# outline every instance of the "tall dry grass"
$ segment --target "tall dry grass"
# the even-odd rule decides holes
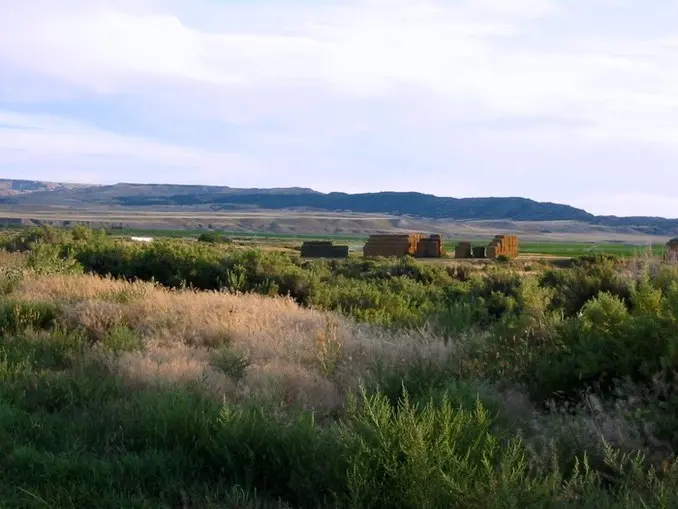
[[[150,283],[121,281],[89,275],[56,275],[25,278],[13,297],[23,300],[52,302],[62,308],[62,323],[69,329],[82,329],[94,341],[101,341],[115,328],[124,328],[139,336],[146,348],[109,358],[107,362],[131,384],[204,382],[215,396],[235,401],[263,398],[282,404],[298,405],[315,411],[333,412],[343,405],[345,395],[359,384],[373,380],[375,365],[395,367],[405,365],[414,357],[442,363],[455,353],[455,345],[424,331],[408,331],[388,334],[378,328],[356,324],[339,315],[300,308],[292,299],[187,290],[170,290]],[[214,356],[224,352],[239,358],[244,365],[243,372],[235,376],[222,370]]]

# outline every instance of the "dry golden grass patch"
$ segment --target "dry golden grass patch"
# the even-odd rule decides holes
[[[118,280],[108,277],[102,277],[94,275],[81,275],[77,276],[65,275],[56,275],[44,276],[32,274],[28,271],[21,286],[14,295],[25,300],[35,300],[59,302],[82,301],[93,299],[108,300],[142,299],[150,292],[159,287],[150,283],[140,282],[130,282]]]
[[[125,327],[140,336],[147,347],[142,351],[108,358],[107,362],[132,385],[201,381],[212,394],[232,400],[263,397],[281,404],[294,404],[310,409],[332,411],[341,406],[346,393],[371,376],[376,362],[392,367],[405,364],[417,356],[443,363],[455,349],[428,332],[389,334],[374,327],[360,326],[338,315],[301,308],[291,299],[186,290],[170,290],[147,283],[132,283],[88,275],[33,277],[28,277],[14,295],[19,298],[55,302],[63,308],[63,324],[69,329],[82,328],[92,340],[102,341],[114,328]],[[241,377],[225,372],[214,360],[214,355],[224,350],[243,363]]]
[[[14,253],[3,250],[0,250],[0,267],[6,266],[19,265],[25,262],[25,255],[21,253]]]
[[[206,349],[196,348],[180,344],[166,345],[153,343],[148,345],[143,353],[135,352],[126,352],[118,356],[103,355],[104,361],[113,372],[121,376],[124,381],[132,388],[156,385],[164,386],[181,385],[194,382],[201,382],[202,386],[211,394],[220,399],[234,400],[236,395],[236,383],[228,376],[211,365],[209,353]]]

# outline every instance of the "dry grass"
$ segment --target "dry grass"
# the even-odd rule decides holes
[[[0,250],[0,267],[11,266],[20,266],[25,262],[26,256],[21,253],[12,253],[4,250]]]
[[[127,327],[143,338],[145,351],[108,358],[108,363],[132,385],[202,381],[213,395],[233,401],[262,397],[280,404],[294,404],[309,409],[331,412],[342,406],[346,393],[371,376],[376,362],[392,366],[406,363],[415,356],[443,363],[454,351],[453,346],[426,332],[403,332],[399,338],[372,327],[360,326],[337,315],[300,308],[292,299],[185,290],[170,290],[147,283],[131,283],[87,275],[30,277],[23,281],[15,296],[27,300],[51,301],[63,307],[63,322],[68,329],[83,328],[92,339],[101,341],[115,327]],[[240,355],[248,361],[242,377],[229,376],[213,364],[213,353],[225,348]]]

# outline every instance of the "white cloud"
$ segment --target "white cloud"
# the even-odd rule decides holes
[[[620,211],[623,211],[623,215],[632,216],[642,216],[653,215],[659,217],[675,217],[678,210],[678,197],[672,196],[664,196],[653,194],[630,192],[615,194],[606,194],[594,196],[589,196],[578,198],[574,204],[599,215],[620,215]]]
[[[244,175],[256,177],[261,171],[257,164],[241,155],[215,151],[208,151],[168,144],[142,138],[111,133],[75,122],[42,115],[26,115],[11,113],[0,110],[0,167],[13,168],[15,179],[35,169],[49,168],[53,175],[52,180],[64,177],[74,171],[88,175],[88,180],[92,180],[92,170],[98,170],[100,177],[110,170],[119,175],[106,175],[106,181],[118,181],[121,173],[135,180],[140,177],[139,168],[176,169],[176,174],[165,173],[174,181],[185,179],[187,175],[204,183],[216,183],[226,178],[239,178]],[[153,181],[153,175],[144,170],[149,179]],[[73,180],[70,176],[64,180]]]
[[[592,182],[591,169],[598,173],[596,196],[606,195],[605,183],[621,176],[626,185],[650,171],[678,185],[678,178],[666,176],[678,156],[678,32],[651,34],[629,29],[619,13],[634,14],[632,3],[607,0],[357,0],[288,4],[260,1],[226,4],[207,1],[155,0],[35,0],[30,3],[0,2],[0,106],[9,111],[19,103],[48,105],[66,100],[125,101],[156,127],[153,137],[161,140],[173,122],[196,126],[194,135],[177,147],[169,139],[163,142],[93,129],[52,124],[38,133],[2,130],[0,146],[17,158],[55,156],[81,159],[78,167],[87,168],[87,150],[111,155],[118,153],[157,165],[185,165],[213,172],[226,161],[240,160],[240,166],[260,168],[260,185],[285,184],[284,172],[289,172],[289,185],[313,182],[322,188],[361,187],[349,179],[372,172],[364,186],[436,188],[420,179],[423,173],[441,178],[448,170],[449,195],[491,187],[516,189],[516,185],[505,176],[505,167],[526,178],[536,179],[543,167],[558,167],[569,173],[561,186],[542,179],[538,188],[525,181],[522,193],[539,198],[576,202],[576,186],[566,187],[565,180]],[[638,8],[646,24],[662,17],[661,7]],[[674,202],[657,199],[647,204],[669,210]],[[239,128],[238,143],[218,130]],[[215,143],[209,151],[201,136],[228,144],[228,150]],[[419,186],[408,174],[419,165]],[[629,149],[637,156],[624,159],[617,154]],[[657,184],[654,193],[661,196],[667,187]],[[72,115],[87,116],[73,105]],[[596,27],[596,33],[586,33],[585,26]],[[96,126],[95,112],[86,120]],[[623,207],[623,199],[609,205]],[[379,173],[392,175],[385,182]]]

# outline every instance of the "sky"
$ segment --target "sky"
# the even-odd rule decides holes
[[[598,214],[678,216],[678,3],[674,0],[242,0],[0,0],[0,177],[87,183],[141,182],[224,185],[234,187],[308,187],[325,192],[417,191],[443,196],[519,196],[574,205]]]

